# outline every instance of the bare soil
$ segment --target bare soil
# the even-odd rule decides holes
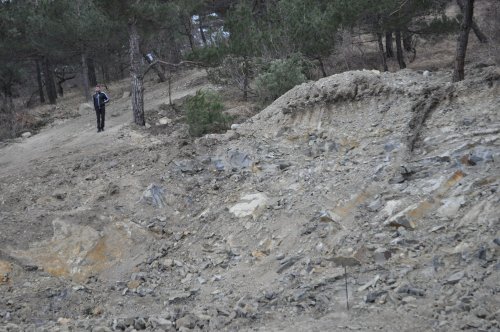
[[[331,331],[445,331],[466,330],[499,331],[498,293],[500,240],[498,196],[500,137],[500,69],[494,65],[469,67],[466,81],[451,85],[449,70],[427,75],[409,69],[394,73],[351,71],[295,87],[264,110],[222,134],[212,134],[196,139],[190,138],[180,112],[165,106],[168,102],[166,85],[149,83],[146,92],[148,128],[138,128],[130,123],[132,116],[124,84],[111,87],[105,132],[96,133],[93,109],[68,102],[68,111],[75,116],[56,121],[31,137],[0,146],[0,331],[100,331],[127,330],[172,331],[176,330]],[[219,89],[207,84],[204,72],[192,70],[174,83],[172,100],[178,103],[201,87]],[[252,112],[250,105],[235,102],[229,113]],[[164,125],[156,124],[166,116],[172,121]]]

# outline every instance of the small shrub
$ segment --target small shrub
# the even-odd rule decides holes
[[[254,76],[254,69],[256,66],[254,59],[247,59],[245,63],[249,66],[245,69],[244,65],[245,61],[244,57],[226,56],[223,60],[220,66],[207,69],[208,78],[211,83],[219,85],[230,85],[238,88],[239,90],[244,91],[245,85],[245,75],[247,80],[251,80]]]
[[[228,128],[228,125],[231,119],[230,117],[222,113],[223,105],[218,94],[214,92],[203,90],[198,90],[195,96],[187,98],[185,105],[186,115],[186,119],[189,129],[190,134],[194,136],[201,136],[208,133],[220,132]]]
[[[293,87],[306,81],[306,77],[303,72],[304,68],[303,61],[300,56],[295,55],[287,59],[280,59],[272,61],[267,69],[256,78],[256,84],[259,98],[262,102],[273,101]]]

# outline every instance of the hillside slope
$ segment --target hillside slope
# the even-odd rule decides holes
[[[0,197],[1,219],[0,272],[0,321],[6,331],[38,327],[53,330],[167,330],[349,331],[354,330],[415,331],[498,330],[500,317],[498,292],[500,239],[499,201],[500,71],[495,65],[469,69],[467,81],[449,84],[450,72],[421,73],[405,70],[393,74],[370,71],[347,72],[295,87],[257,115],[224,134],[189,140],[183,123],[172,114],[172,121],[153,134],[125,125],[127,116],[115,116],[104,136],[73,134],[77,127],[92,120],[91,115],[60,128],[52,128],[21,143],[1,148]],[[196,90],[194,86],[177,95],[177,99]],[[59,138],[73,136],[69,145]],[[40,156],[31,155],[45,146]],[[346,305],[346,287],[348,293],[349,311]]]

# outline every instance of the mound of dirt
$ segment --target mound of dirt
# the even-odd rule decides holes
[[[0,319],[6,330],[43,328],[57,330],[119,331],[232,330],[286,331],[365,330],[403,331],[499,330],[498,291],[500,241],[499,226],[499,143],[500,69],[494,66],[470,69],[467,81],[451,85],[449,72],[436,72],[426,76],[410,70],[384,74],[374,71],[347,72],[295,87],[257,115],[224,134],[207,135],[192,142],[185,137],[185,127],[179,122],[164,124],[169,130],[138,130],[126,125],[118,104],[111,111],[117,112],[104,136],[76,138],[66,132],[57,143],[58,149],[46,147],[42,159],[23,157],[0,159],[8,168],[0,174],[0,217],[2,221],[0,255]],[[1,148],[11,154],[43,143],[44,132],[20,144]],[[188,92],[178,88],[178,99],[196,90],[191,85]],[[93,121],[90,115],[77,121]]]

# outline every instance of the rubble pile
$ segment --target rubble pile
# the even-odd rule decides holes
[[[499,160],[500,144],[500,69],[494,66],[471,68],[467,80],[452,85],[448,71],[423,74],[406,69],[393,74],[365,71],[346,72],[295,87],[261,112],[224,134],[210,134],[190,142],[186,137],[187,128],[175,119],[162,125],[171,126],[171,134],[150,136],[129,126],[108,134],[115,142],[97,154],[78,152],[62,154],[59,158],[32,165],[31,173],[22,169],[1,174],[0,201],[2,224],[0,257],[0,331],[43,330],[134,331],[313,330],[453,331],[457,330],[500,331],[498,285],[500,266]]]

